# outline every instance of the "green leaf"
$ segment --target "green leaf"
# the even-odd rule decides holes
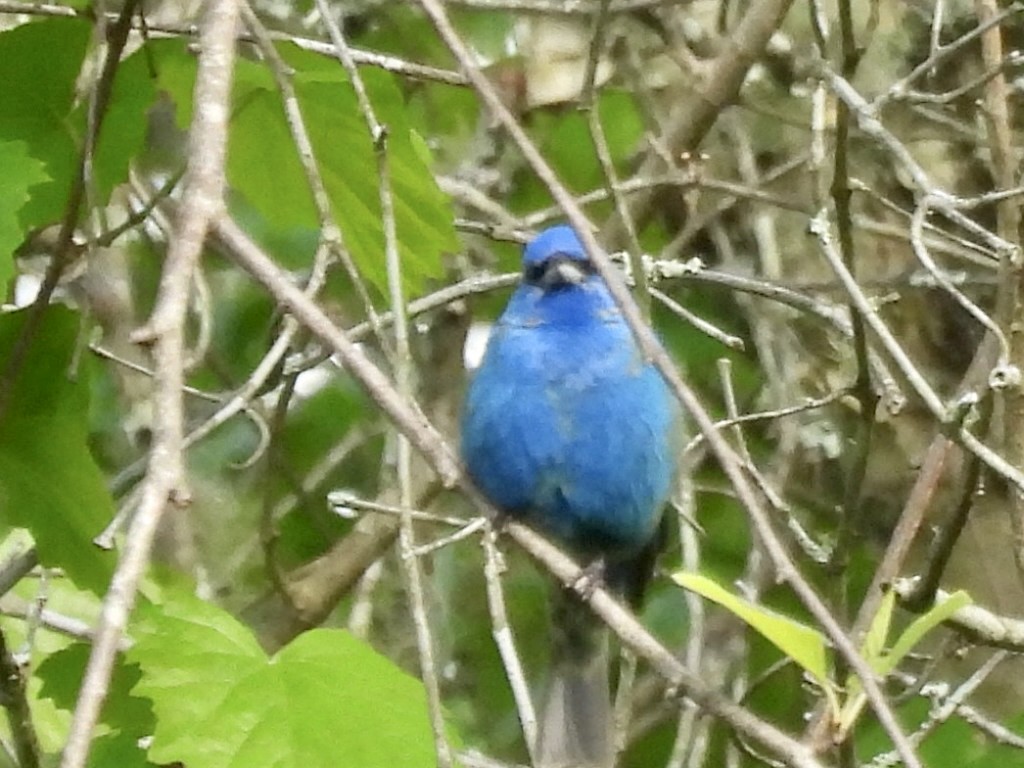
[[[88,450],[87,412],[90,396],[85,367],[74,365],[80,321],[78,315],[62,306],[49,306],[26,346],[0,416],[0,531],[19,526],[31,531],[43,565],[63,568],[78,586],[102,594],[112,573],[113,555],[100,550],[92,544],[92,539],[114,515],[113,505],[102,474]],[[0,316],[0,370],[6,370],[16,346],[22,344],[28,310]]]
[[[865,638],[862,650],[862,654],[873,668],[882,655],[888,640],[895,603],[895,593],[890,589],[884,594],[878,610],[873,619]]]
[[[157,84],[160,90],[175,106],[175,115],[177,126],[182,129],[187,129],[192,119],[192,96],[194,89],[196,73],[196,58],[189,51],[187,42],[178,38],[174,40],[152,40],[147,43],[146,50],[152,59],[157,78]],[[238,71],[242,70],[243,60],[236,63]],[[236,72],[236,89],[238,73]]]
[[[865,656],[872,669],[881,677],[888,675],[919,642],[929,632],[951,616],[955,611],[973,602],[965,591],[958,591],[933,607],[930,611],[914,620],[900,636],[889,652],[885,653],[880,645],[870,656],[866,651]],[[867,703],[867,698],[860,679],[851,673],[847,681],[848,696],[839,719],[839,733],[843,734],[854,724]],[[895,594],[891,591],[886,594],[880,609],[880,615],[888,609],[890,616],[895,602]]]
[[[377,156],[353,89],[336,63],[285,44],[281,52],[296,70],[295,82],[299,103],[332,209],[354,261],[366,278],[384,294],[387,285]],[[423,291],[426,280],[443,276],[442,254],[458,249],[450,202],[440,190],[424,157],[425,146],[417,146],[405,114],[405,104],[391,74],[369,69],[361,73],[378,118],[388,128],[387,155],[404,283],[409,294]],[[294,152],[267,154],[268,144],[292,145],[279,95],[265,71],[253,71],[253,67],[240,67],[241,80],[250,87],[238,96],[239,106],[233,126],[228,169],[231,182],[262,214],[279,227],[312,226],[317,224],[306,177]]]
[[[318,168],[346,245],[362,274],[384,294],[387,289],[377,156],[354,92],[341,66],[334,59],[307,52],[289,44],[280,44],[279,51],[296,73],[293,78],[304,123],[311,139]],[[318,229],[318,220],[306,174],[295,151],[278,88],[264,65],[241,59],[237,62],[227,169],[230,185],[265,219],[268,227],[286,232]],[[442,255],[459,249],[450,202],[437,185],[430,168],[430,151],[410,127],[402,94],[390,72],[368,69],[360,71],[378,118],[388,128],[387,151],[404,285],[410,295],[424,291],[426,280],[443,277]],[[153,48],[160,87],[177,103],[179,124],[184,126],[191,112],[191,85],[194,81],[195,60],[185,55],[182,48],[164,44]],[[289,151],[267,151],[271,147],[290,147]],[[273,239],[265,229],[262,240]]]
[[[4,169],[0,177],[0,294],[6,295],[8,283],[14,273],[12,256],[15,249],[24,239],[27,230],[18,223],[18,213],[29,199],[29,188],[48,180],[43,164],[30,155],[27,145],[21,141],[0,142],[0,168]]]
[[[44,163],[51,182],[36,189],[29,204],[23,209],[21,219],[24,225],[37,225],[56,220],[62,212],[76,155],[75,131],[68,118],[72,111],[76,82],[90,34],[90,25],[79,20],[48,19],[25,24],[0,34],[0,80],[3,84],[3,96],[0,100],[0,139],[24,141],[28,145],[30,154]]]
[[[157,97],[146,50],[141,49],[119,63],[108,107],[102,123],[93,160],[94,177],[99,195],[98,204],[105,204],[113,188],[127,180],[129,164],[144,148],[148,123],[147,113]],[[86,129],[86,105],[82,105],[75,114],[82,137]]]
[[[228,150],[227,171],[230,184],[275,228],[317,227],[317,219],[310,187],[298,159],[284,115],[281,100],[268,74],[255,63],[239,61],[236,68],[235,107]],[[268,147],[279,148],[268,153]]]
[[[182,762],[193,768],[245,765],[249,768],[334,768],[340,764],[365,768],[432,765],[435,761],[423,685],[345,631],[322,629],[306,632],[269,660],[246,628],[222,610],[190,596],[171,595],[158,606],[143,609],[133,632],[136,642],[127,657],[141,666],[144,675],[134,691],[152,700],[158,721],[148,756],[158,763]]]
[[[967,592],[961,590],[952,594],[945,600],[939,603],[926,613],[913,621],[901,635],[890,651],[881,661],[877,669],[878,674],[885,675],[892,671],[926,634],[953,615],[958,610],[969,605],[972,601]]]
[[[123,657],[118,655],[103,709],[103,723],[113,729],[124,732],[135,739],[151,734],[155,722],[150,702],[145,699],[131,695],[131,689],[141,678],[141,671],[137,666],[125,662]],[[91,648],[90,644],[77,642],[51,654],[37,667],[36,674],[42,682],[39,695],[52,701],[59,708],[69,712],[74,710]]]
[[[91,747],[88,764],[89,768],[156,768],[155,764],[148,760],[145,752],[139,745],[139,738],[132,734],[122,731],[102,735],[95,738]]]
[[[62,216],[86,131],[88,105],[84,100],[75,107],[75,86],[90,35],[90,24],[75,19],[48,19],[22,25],[0,35],[0,82],[4,83],[3,97],[0,101],[0,139],[25,141],[31,154],[44,163],[50,182],[37,189],[22,213],[21,220],[25,226],[42,225],[56,220]],[[99,195],[98,204],[104,205],[113,187],[126,180],[128,165],[143,147],[147,125],[146,113],[155,98],[145,51],[140,51],[121,62],[115,76],[109,104],[102,123],[93,163],[94,178]]]
[[[310,123],[312,137],[335,214],[342,226],[346,241],[360,269],[383,291],[387,284],[384,260],[384,238],[379,195],[378,162],[368,133],[349,84],[316,83],[300,84],[299,94]],[[417,149],[404,114],[404,103],[392,76],[384,71],[363,71],[363,78],[378,118],[388,129],[387,156],[404,284],[408,293],[422,293],[426,280],[443,276],[442,254],[458,249],[450,202],[438,187],[430,169]],[[344,126],[345,141],[338,141],[340,126]]]
[[[828,647],[825,637],[813,628],[757,605],[728,591],[712,580],[697,573],[676,572],[672,577],[679,585],[704,597],[724,607],[757,631],[805,670],[827,691],[832,690],[832,684],[828,677]]]

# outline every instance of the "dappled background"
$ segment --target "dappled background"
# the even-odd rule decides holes
[[[1024,426],[1019,153],[1022,9],[993,1],[525,0],[254,2],[242,9],[228,102],[225,194],[188,207],[206,143],[194,94],[219,72],[202,58],[212,25],[198,2],[0,4],[0,267],[8,309],[0,318],[0,649],[11,680],[0,694],[8,716],[0,765],[52,764],[96,691],[80,684],[97,627],[117,627],[116,609],[130,604],[122,577],[145,510],[157,526],[136,616],[129,623],[90,765],[427,765],[456,756],[469,766],[523,765],[530,759],[516,683],[538,692],[547,675],[547,596],[556,579],[504,536],[494,540],[441,462],[385,402],[385,389],[455,446],[460,400],[489,328],[514,286],[522,242],[548,224],[575,218],[558,195],[574,199],[622,270],[678,369],[733,449],[726,457],[687,419],[667,547],[641,617],[648,630],[704,683],[817,750],[823,765],[897,765],[876,704],[839,712],[859,695],[846,659],[799,588],[812,588],[878,673],[910,748],[930,767],[1024,765],[1024,693],[1014,655],[1023,647]],[[758,765],[795,759],[695,706],[642,653],[622,660],[621,766]],[[184,218],[210,216],[203,255],[179,287],[185,351],[168,365],[184,373],[183,447],[169,442],[160,304],[174,295],[167,277]],[[373,386],[297,303],[320,309],[384,378]],[[698,570],[733,596],[707,602],[669,577]],[[178,452],[184,470],[149,503],[159,470]],[[918,616],[926,617],[892,661],[883,653]],[[532,143],[556,175],[546,180],[523,143]],[[759,516],[735,484],[736,473],[753,487]]]

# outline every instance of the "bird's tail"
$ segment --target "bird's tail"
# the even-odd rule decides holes
[[[609,682],[608,631],[575,594],[565,590],[556,596],[553,614],[553,648],[552,673],[542,711],[535,757],[537,768],[612,768],[614,763],[613,721]]]

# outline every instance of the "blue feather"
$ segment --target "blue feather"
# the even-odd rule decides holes
[[[462,420],[462,451],[469,473],[483,493],[501,510],[530,522],[582,556],[618,559],[636,555],[655,535],[674,471],[673,436],[678,416],[677,404],[659,373],[643,357],[600,275],[589,273],[581,283],[550,287],[524,282],[517,289],[493,330],[483,362],[469,388]],[[584,265],[589,264],[578,238],[568,226],[549,228],[525,248],[524,271],[560,256]]]
[[[573,229],[561,225],[544,231],[523,252],[523,279],[494,327],[483,361],[469,388],[462,417],[462,454],[469,474],[486,497],[505,514],[525,520],[589,562],[601,559],[607,585],[634,604],[639,603],[659,543],[658,530],[674,473],[678,407],[660,374],[643,357],[602,278],[596,273]],[[538,768],[610,768],[614,760],[606,635],[588,609],[572,593],[565,592],[554,603],[552,671],[534,754]]]

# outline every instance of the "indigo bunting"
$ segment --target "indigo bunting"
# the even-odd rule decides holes
[[[646,362],[607,287],[586,254],[576,233],[569,226],[555,226],[539,234],[523,251],[523,279],[493,329],[482,364],[470,384],[462,415],[462,457],[474,483],[499,510],[544,532],[584,562],[602,564],[606,586],[635,606],[639,603],[660,542],[659,527],[674,473],[678,407],[660,374]],[[536,757],[541,768],[605,768],[613,763],[606,631],[576,596],[566,591],[554,602],[553,674],[542,710]]]

